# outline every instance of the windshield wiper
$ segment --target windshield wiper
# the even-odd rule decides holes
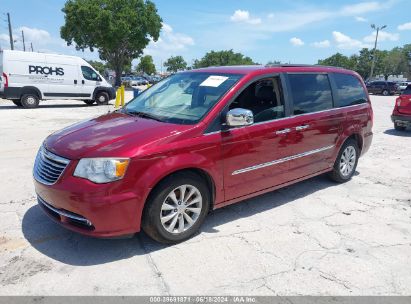
[[[126,109],[125,113],[130,115],[134,115],[138,117],[146,118],[151,119],[162,122],[164,121],[157,116],[149,113],[138,111],[127,111]]]

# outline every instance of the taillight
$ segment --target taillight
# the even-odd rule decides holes
[[[5,80],[4,79],[5,83],[4,84],[4,88],[7,88],[8,86],[8,78],[7,74],[3,72],[2,74]]]
[[[397,107],[400,107],[401,105],[401,98],[400,97],[396,99],[396,103]]]

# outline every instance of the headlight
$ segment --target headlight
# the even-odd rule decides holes
[[[115,181],[123,178],[127,169],[130,160],[122,158],[117,159],[111,158],[83,158],[78,163],[74,172],[74,176],[79,177],[85,178],[93,182],[98,183],[105,183]]]

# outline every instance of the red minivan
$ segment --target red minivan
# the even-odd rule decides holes
[[[163,80],[142,93],[119,110],[66,128],[47,137],[39,151],[34,166],[34,182],[39,204],[50,217],[69,229],[92,236],[107,237],[136,233],[142,228],[148,235],[159,242],[174,243],[187,239],[197,231],[209,211],[325,173],[338,182],[346,182],[354,174],[359,157],[369,149],[372,138],[373,113],[365,85],[357,73],[348,70],[330,67],[294,65],[258,66],[213,67],[178,73]]]
[[[393,123],[396,130],[400,131],[404,131],[407,126],[411,126],[411,85],[408,85],[406,88],[396,100],[395,104],[391,118]]]

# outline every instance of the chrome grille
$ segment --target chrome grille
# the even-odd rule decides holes
[[[39,150],[35,162],[33,172],[34,178],[39,182],[43,184],[50,185],[54,184],[62,174],[68,164],[69,164],[70,160],[64,158],[56,155],[48,151],[42,146]]]

